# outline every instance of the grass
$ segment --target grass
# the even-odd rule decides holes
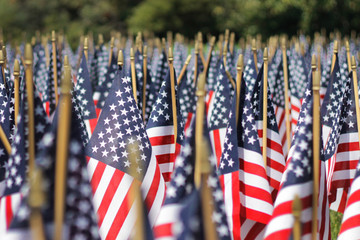
[[[331,234],[331,239],[337,239],[338,234],[340,230],[341,222],[343,214],[330,210],[330,216]]]

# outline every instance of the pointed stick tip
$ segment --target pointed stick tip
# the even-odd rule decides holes
[[[212,36],[210,42],[210,46],[214,47],[212,46],[214,46],[216,41],[216,37],[214,36]]]
[[[238,58],[237,65],[237,70],[240,71],[242,70],[243,66],[243,54],[240,54]]]
[[[263,60],[266,61],[268,60],[268,50],[266,46],[264,49],[263,58]]]
[[[88,37],[84,37],[84,48],[83,46],[84,50],[88,50],[89,42],[88,41]]]
[[[191,55],[190,53],[187,57],[186,62],[185,60],[185,65],[188,65],[190,62],[192,56]]]
[[[104,43],[103,34],[100,33],[98,36],[98,44],[101,45]]]
[[[19,60],[17,59],[15,59],[14,64],[14,76],[19,76],[20,74],[20,67]]]
[[[117,63],[119,66],[123,66],[124,60],[123,51],[120,49],[118,52],[118,59]]]
[[[173,60],[173,52],[171,47],[169,47],[168,54],[168,59],[171,63]]]
[[[352,56],[351,59],[351,67],[353,71],[356,71],[356,61],[355,56]]]
[[[51,37],[51,41],[55,42],[56,40],[56,35],[55,30],[52,30]]]
[[[252,40],[251,49],[252,51],[256,51],[257,50],[256,45],[256,40],[254,37]]]
[[[65,55],[64,58],[64,66],[69,67],[67,66],[71,66],[69,64],[69,60],[68,55]]]
[[[146,44],[143,48],[143,55],[145,59],[147,56],[147,54],[148,48]]]
[[[349,42],[347,39],[345,43],[346,51],[349,52],[350,50]]]
[[[333,49],[334,54],[337,53],[338,53],[338,42],[336,39],[334,42],[334,51]]]
[[[311,65],[312,70],[313,72],[316,68],[316,57],[314,53],[312,56]]]
[[[112,49],[114,47],[114,43],[115,39],[114,37],[111,37],[110,46]]]
[[[0,65],[3,65],[5,63],[5,59],[2,49],[0,49]]]
[[[27,43],[25,47],[25,55],[24,53],[25,60],[25,64],[32,64],[33,58],[33,54],[32,47],[30,43]]]

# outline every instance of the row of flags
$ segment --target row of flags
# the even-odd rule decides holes
[[[9,66],[0,77],[0,124],[11,146],[11,151],[7,151],[2,140],[0,147],[0,235],[14,240],[28,235],[31,224],[30,187],[28,179],[28,165],[32,160],[43,173],[43,189],[47,197],[41,209],[45,235],[51,239],[55,204],[55,172],[59,121],[63,121],[58,109],[64,96],[60,94],[65,65],[71,67],[71,127],[62,131],[69,131],[68,153],[64,218],[64,236],[70,239],[128,239],[133,237],[137,227],[136,220],[142,210],[146,238],[169,239],[206,238],[209,219],[204,219],[204,188],[211,192],[211,219],[218,239],[287,239],[291,237],[294,223],[291,207],[295,197],[300,197],[302,204],[301,218],[303,238],[310,238],[313,202],[313,110],[313,70],[317,67],[321,75],[320,148],[318,207],[318,238],[331,239],[329,209],[345,213],[339,237],[360,236],[357,220],[360,213],[356,210],[359,172],[359,138],[356,103],[358,99],[353,77],[358,69],[350,71],[347,53],[354,55],[359,47],[351,41],[348,48],[338,48],[337,40],[324,48],[317,42],[309,45],[302,36],[298,39],[304,45],[305,53],[300,53],[292,46],[287,49],[271,46],[274,54],[267,61],[268,52],[247,47],[224,52],[213,50],[206,54],[210,58],[204,62],[197,51],[179,42],[174,43],[174,73],[168,62],[169,52],[159,46],[149,55],[143,47],[137,47],[134,55],[130,57],[132,42],[128,40],[124,49],[109,48],[103,43],[92,52],[82,46],[74,54],[65,41],[60,49],[52,50],[54,43],[43,47],[39,42],[32,46],[34,105],[35,159],[29,159],[29,110],[26,81],[28,64],[21,54],[13,56],[14,51],[8,46]],[[210,167],[199,188],[195,182],[196,151],[201,151],[208,159]],[[206,79],[204,122],[197,125],[197,102],[202,93],[196,86],[203,75]],[[10,59],[17,59],[20,63],[19,77],[20,87],[16,88],[14,73]],[[196,129],[202,126],[204,146],[196,144]],[[142,199],[132,199],[132,193],[138,187]],[[315,64],[310,58],[314,53],[321,61]],[[45,51],[50,48],[48,66]],[[136,208],[137,200],[142,203],[143,209]],[[192,61],[186,63],[189,49]],[[238,63],[239,56],[243,57],[243,63]],[[66,55],[70,63],[62,61]],[[16,100],[20,109],[15,111]],[[174,109],[177,117],[174,126]],[[220,44],[226,46],[230,43],[226,41]],[[17,90],[20,98],[14,97]],[[290,132],[290,143],[286,132]],[[133,85],[137,90],[134,96]]]

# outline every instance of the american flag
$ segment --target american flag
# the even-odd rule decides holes
[[[188,230],[189,223],[195,214],[199,221],[198,211],[200,208],[198,200],[190,200],[195,193],[196,192],[194,182],[195,156],[195,116],[194,116],[182,149],[180,154],[176,159],[174,173],[166,193],[166,197],[164,205],[161,210],[154,229],[155,235],[157,239],[182,239],[181,236],[189,236],[188,233],[192,234]],[[220,239],[230,239],[230,234],[228,228],[223,199],[223,195],[218,181],[218,177],[215,171],[215,161],[213,156],[210,156],[209,162],[212,158],[212,173],[210,174],[207,182],[212,191],[214,202],[214,208],[213,219],[216,223],[217,232]],[[208,130],[205,121],[204,123],[204,137],[208,143],[209,141]],[[193,211],[189,211],[191,204]],[[190,214],[185,216],[186,213]]]
[[[288,65],[289,69],[289,86],[290,86],[289,90],[291,105],[291,116],[292,134],[294,134],[295,128],[298,120],[302,102],[307,85],[307,78],[309,73],[306,71],[305,62],[304,58],[294,53],[289,59]]]
[[[96,90],[100,93],[99,99],[97,103],[95,107],[101,109],[104,105],[106,99],[109,93],[109,91],[112,85],[113,80],[115,79],[116,73],[119,67],[117,64],[117,60],[114,54],[112,53],[111,63],[110,64],[107,69],[106,75],[105,76],[105,80],[102,84],[102,85],[97,86]]]
[[[313,152],[312,148],[313,144],[313,119],[312,115],[313,111],[312,84],[312,79],[305,92],[305,98],[301,109],[297,126],[288,157],[286,166],[281,183],[279,192],[275,202],[273,215],[267,227],[265,235],[265,240],[274,239],[289,239],[292,233],[294,218],[292,214],[291,207],[295,196],[298,195],[302,202],[301,225],[302,223],[302,238],[307,239],[311,237],[312,207],[313,183]],[[319,239],[330,239],[329,228],[330,228],[327,192],[326,185],[326,178],[323,152],[321,149],[320,160],[320,170],[318,205],[318,233]],[[320,147],[322,145],[320,136]]]
[[[6,185],[4,193],[0,201],[0,233],[3,233],[9,227],[15,213],[19,206],[22,196],[20,189],[25,183],[27,176],[27,167],[29,158],[28,151],[28,120],[27,113],[28,109],[26,88],[25,80],[20,88],[22,101],[20,101],[20,106],[18,118],[18,123],[12,144],[11,154],[8,161],[5,164],[6,173],[5,174],[5,183]],[[34,87],[34,95],[35,131],[35,154],[37,154],[39,143],[49,126],[49,120],[42,106],[42,102],[39,97]]]
[[[153,153],[155,156],[160,168],[161,172],[166,183],[169,182],[174,168],[174,162],[177,155],[180,152],[181,144],[183,140],[184,126],[180,112],[180,108],[177,99],[175,90],[177,118],[177,133],[178,133],[175,146],[173,115],[171,88],[170,69],[161,85],[161,87],[158,96],[154,105],[146,126],[146,131],[151,144]],[[176,82],[174,84],[176,87]]]
[[[360,235],[360,229],[359,225],[360,219],[360,215],[358,210],[359,208],[359,204],[360,182],[360,163],[358,162],[356,166],[356,171],[354,179],[351,185],[351,189],[349,193],[349,196],[347,200],[346,206],[342,220],[342,222],[338,238],[340,240],[352,239],[353,238]]]
[[[5,86],[3,83],[2,78],[2,74],[0,74],[0,124],[10,143],[11,143],[10,139],[9,139],[11,131],[11,125],[10,107],[9,109],[10,102],[8,97],[7,96]],[[3,144],[1,140],[0,142],[0,197],[2,196],[5,189],[5,170],[6,164],[9,158],[8,153],[5,149],[4,145]],[[1,72],[1,68],[0,66],[0,70]]]
[[[283,147],[279,132],[270,92],[269,87],[267,90],[267,109],[263,110],[263,103],[264,99],[263,90],[264,86],[263,71],[263,65],[259,70],[258,76],[253,90],[251,102],[252,102],[260,143],[261,150],[263,147],[263,111],[267,111],[267,145],[266,154],[267,156],[266,171],[269,181],[271,188],[273,200],[274,201],[278,192],[280,183],[285,166],[285,160],[283,152]]]
[[[178,90],[179,96],[179,101],[181,113],[185,123],[184,131],[186,132],[186,131],[190,125],[192,119],[195,111],[196,109],[196,99],[195,90],[196,92],[195,85],[193,81],[193,80],[187,77],[186,71],[179,85],[179,92]]]
[[[97,221],[92,202],[92,192],[86,165],[84,142],[83,137],[83,133],[85,129],[77,118],[80,108],[77,112],[73,105],[72,109],[71,126],[69,130],[70,136],[68,144],[67,180],[65,198],[65,208],[64,225],[66,230],[64,230],[64,237],[70,239],[100,239],[98,231]],[[53,123],[49,132],[45,134],[39,146],[39,152],[36,163],[43,173],[43,190],[47,197],[46,203],[42,209],[42,215],[43,219],[46,224],[53,223],[54,215],[54,207],[55,163],[58,122],[58,110],[55,114]],[[11,235],[21,234],[24,230],[29,228],[30,209],[28,205],[28,194],[23,199],[18,211],[15,215],[8,234]],[[45,228],[46,235],[52,236],[53,232],[49,231],[49,228]]]
[[[55,93],[54,80],[53,58],[52,50],[50,49],[49,49],[50,53],[50,62],[48,67],[47,78],[46,82],[44,86],[43,92],[41,92],[41,96],[45,110],[49,117],[55,111],[56,105],[55,98],[55,94],[59,93]],[[56,50],[56,61],[58,86],[60,86],[61,72],[62,67],[57,48]]]
[[[75,87],[76,94],[78,101],[80,105],[81,111],[85,121],[86,127],[90,137],[95,128],[96,124],[97,116],[93,99],[93,94],[90,79],[87,63],[85,56],[83,53],[77,76],[77,81]]]
[[[255,63],[254,60],[253,55],[251,55],[247,62],[247,63],[244,70],[244,80],[246,81],[246,85],[250,92],[252,92],[257,78],[257,72],[255,67]]]
[[[206,87],[207,91],[206,100],[206,114],[208,117],[209,113],[209,106],[213,99],[216,86],[217,82],[216,83],[217,72],[220,67],[219,68],[220,62],[220,61],[215,51],[212,51],[211,56],[208,72]]]
[[[237,128],[237,136],[238,144],[237,148],[240,166],[239,171],[240,200],[241,232],[241,239],[253,239],[262,238],[264,231],[266,225],[270,219],[273,209],[273,203],[271,195],[270,187],[262,156],[260,144],[256,124],[255,115],[253,111],[252,98],[252,92],[246,87],[242,87],[240,95],[239,116]],[[247,86],[245,81],[243,81],[245,86]]]
[[[331,160],[331,166],[328,179],[328,190],[330,194],[329,199],[331,204],[330,208],[336,211],[344,212],[347,197],[350,187],[350,185],[355,175],[359,152],[359,141],[357,129],[356,112],[353,82],[351,75],[346,82],[345,93],[338,95],[333,91],[335,97],[330,100],[333,103],[338,102],[335,106],[335,116],[334,120],[330,122],[331,133],[327,142],[325,149],[325,158]],[[328,100],[325,96],[324,102]],[[329,113],[325,116],[329,117]]]
[[[153,65],[157,64],[156,65],[156,71],[152,73],[150,85],[150,89],[148,93],[149,95],[149,99],[147,100],[146,111],[146,116],[150,116],[150,114],[152,110],[153,105],[157,98],[161,85],[165,78],[168,70],[168,65],[166,57],[165,51],[163,51],[159,54],[159,58],[157,61],[153,61]],[[149,75],[148,78],[150,77]]]
[[[209,110],[208,121],[210,133],[211,145],[216,157],[217,161],[217,165],[219,165],[220,158],[222,153],[227,124],[229,119],[228,119],[230,108],[230,104],[231,100],[230,97],[229,80],[226,74],[225,69],[223,63],[220,63],[217,78],[217,83],[215,91],[215,95],[211,101],[209,105]]]
[[[154,222],[158,215],[165,196],[165,183],[153,152],[151,148],[150,142],[145,130],[140,112],[136,104],[132,94],[131,83],[131,79],[127,76],[121,78],[118,76],[114,81],[93,134],[87,146],[87,155],[91,158],[88,163],[88,168],[94,195],[95,210],[99,219],[100,234],[102,238],[113,238],[120,237],[125,240],[130,236],[132,227],[135,220],[135,209],[134,205],[129,206],[128,202],[130,189],[135,184],[141,184],[141,189],[147,209],[151,226],[153,226]],[[131,151],[138,152],[142,159],[137,159],[136,163],[137,175],[133,176],[129,174],[130,162],[128,158],[130,146]]]
[[[33,69],[34,77],[34,83],[36,87],[40,93],[43,93],[46,86],[47,74],[46,62],[45,51],[44,47],[39,43],[34,46],[33,50],[34,56],[34,71]]]
[[[282,59],[277,68],[277,73],[274,79],[273,92],[273,96],[272,100],[274,104],[274,107],[277,124],[281,141],[283,153],[285,157],[286,156],[288,151],[288,144],[292,144],[291,143],[287,143],[286,130],[286,123],[285,100],[284,78],[283,69],[283,64]],[[291,121],[291,109],[288,100],[287,104],[289,105],[289,120]],[[290,91],[288,91],[289,97],[290,100]],[[269,82],[269,88],[270,86],[270,80]]]
[[[225,205],[225,209],[230,230],[232,234],[232,239],[240,239],[240,206],[239,171],[238,150],[236,146],[238,146],[236,126],[236,97],[234,97],[232,101],[231,109],[229,115],[229,122],[226,129],[226,135],[224,141],[223,151],[220,159],[220,163],[218,168],[220,184],[223,191]],[[243,80],[240,87],[245,88],[245,83]]]

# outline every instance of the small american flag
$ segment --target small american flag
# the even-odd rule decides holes
[[[263,73],[263,66],[259,70],[258,76],[254,87],[251,101],[253,105],[253,108],[260,142],[260,146],[262,150],[263,138],[263,111],[267,111],[267,147],[266,152],[267,158],[266,171],[269,181],[271,188],[273,198],[273,202],[274,201],[278,192],[280,183],[285,166],[285,161],[283,152],[283,148],[275,116],[275,112],[273,107],[273,103],[271,99],[271,94],[269,88],[267,90],[267,110],[263,109],[263,103],[264,99],[263,90],[264,86]]]
[[[94,195],[95,210],[99,218],[100,236],[103,238],[116,238],[118,235],[125,239],[129,237],[135,220],[134,205],[128,205],[129,192],[133,184],[140,184],[141,189],[147,209],[151,226],[153,226],[154,222],[158,215],[165,196],[165,183],[153,152],[152,151],[149,139],[146,133],[141,114],[136,104],[132,93],[130,77],[126,76],[121,78],[118,76],[114,81],[93,134],[87,146],[87,155],[91,158],[88,163],[89,172]],[[132,152],[137,152],[141,159],[136,159],[136,166],[132,166],[137,170],[137,174],[133,176],[129,173],[131,163],[128,158],[130,148]]]
[[[155,102],[146,126],[146,130],[152,147],[153,154],[155,155],[161,171],[164,178],[165,182],[169,182],[174,168],[174,162],[177,155],[180,151],[181,146],[184,136],[184,126],[180,112],[179,105],[176,100],[177,120],[177,133],[178,133],[175,146],[174,132],[173,115],[171,88],[170,69],[169,70],[161,86],[156,102]],[[177,91],[175,91],[175,99],[176,97]],[[176,87],[176,82],[174,84]]]
[[[340,231],[338,238],[340,240],[344,240],[353,238],[360,235],[360,229],[359,225],[360,219],[359,209],[358,205],[359,205],[360,184],[360,164],[359,162],[356,166],[356,171],[354,179],[351,185],[351,189],[349,193],[349,196],[347,200],[346,206],[342,220]]]
[[[313,167],[312,169],[313,152],[312,148],[313,142],[313,119],[312,115],[313,111],[312,80],[311,80],[305,92],[305,98],[300,113],[298,123],[292,143],[283,177],[281,183],[279,192],[275,202],[274,211],[270,222],[267,227],[265,235],[265,240],[274,239],[289,239],[292,233],[294,218],[291,211],[291,207],[296,194],[299,196],[302,202],[301,225],[302,223],[302,238],[311,238],[312,207],[313,181]],[[330,228],[328,202],[326,184],[326,178],[323,152],[321,149],[320,160],[320,170],[318,205],[318,233],[319,239],[330,239],[329,228]],[[320,137],[320,147],[322,145]]]

